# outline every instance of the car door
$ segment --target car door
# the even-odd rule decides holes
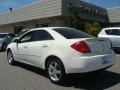
[[[28,56],[27,58],[28,50],[28,45],[31,41],[32,37],[32,32],[28,32],[28,33],[24,35],[19,39],[19,44],[18,42],[17,46],[19,57],[19,59],[24,62],[28,62]]]
[[[29,43],[28,46],[28,58],[32,63],[33,64],[39,67],[40,67],[40,66],[42,63],[42,59],[43,59],[45,55],[47,55],[48,52],[54,40],[53,38],[47,31],[43,30],[35,30],[33,34],[33,39],[32,37],[33,42]]]

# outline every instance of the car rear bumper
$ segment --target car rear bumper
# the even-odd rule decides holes
[[[115,54],[105,54],[101,55],[97,55],[91,56],[87,56],[72,58],[67,58],[69,61],[68,60],[66,64],[65,62],[65,66],[66,72],[67,74],[72,73],[85,73],[94,71],[108,67],[114,64],[115,58]]]

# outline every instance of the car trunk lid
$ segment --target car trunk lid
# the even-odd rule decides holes
[[[111,43],[109,39],[103,38],[95,38],[91,39],[87,39],[85,40],[89,47],[91,51],[91,53],[106,53],[110,51],[111,49]]]

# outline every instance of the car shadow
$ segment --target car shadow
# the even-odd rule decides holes
[[[91,74],[93,73],[89,74],[80,74],[68,75],[68,77],[66,81],[67,82],[63,82],[65,83],[60,86],[67,87],[73,87],[77,89],[93,90],[103,90],[111,87],[120,83],[120,74],[118,73],[113,72],[109,71],[106,71],[100,74]],[[35,73],[39,75],[41,75],[47,78],[47,75],[45,71],[40,69],[40,68],[35,67],[21,63],[18,63],[17,61],[16,66],[17,66],[30,71]]]
[[[45,71],[46,70],[43,70],[37,67],[26,64],[19,62],[16,61],[14,65],[15,66],[28,70],[37,74],[41,75],[45,77],[47,77],[47,75]]]
[[[69,86],[67,87],[72,87],[81,89],[90,90],[103,90],[111,87],[120,83],[120,74],[118,73],[113,72],[109,71],[105,71],[105,72],[97,74],[91,74],[93,73],[89,74],[86,74],[81,76],[80,74],[76,75],[70,76],[67,81],[64,85],[65,87]]]

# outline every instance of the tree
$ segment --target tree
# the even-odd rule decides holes
[[[84,31],[94,36],[98,36],[96,35],[100,32],[101,28],[100,24],[96,22],[90,22],[92,23],[88,22],[85,22],[84,29],[86,30]]]
[[[72,15],[68,17],[68,21],[70,25],[72,28],[81,29],[81,27],[80,27],[83,23],[83,19],[81,19],[81,18],[78,11],[77,10],[73,10],[75,11],[72,11]]]
[[[93,21],[89,22],[85,22],[85,20],[84,20],[80,17],[80,13],[79,13],[78,9],[73,9],[72,11],[71,9],[72,15],[68,17],[68,22],[72,28],[74,28],[79,29],[88,33],[94,36],[97,36],[98,32],[102,29],[101,28],[100,24],[96,22],[91,22]]]

